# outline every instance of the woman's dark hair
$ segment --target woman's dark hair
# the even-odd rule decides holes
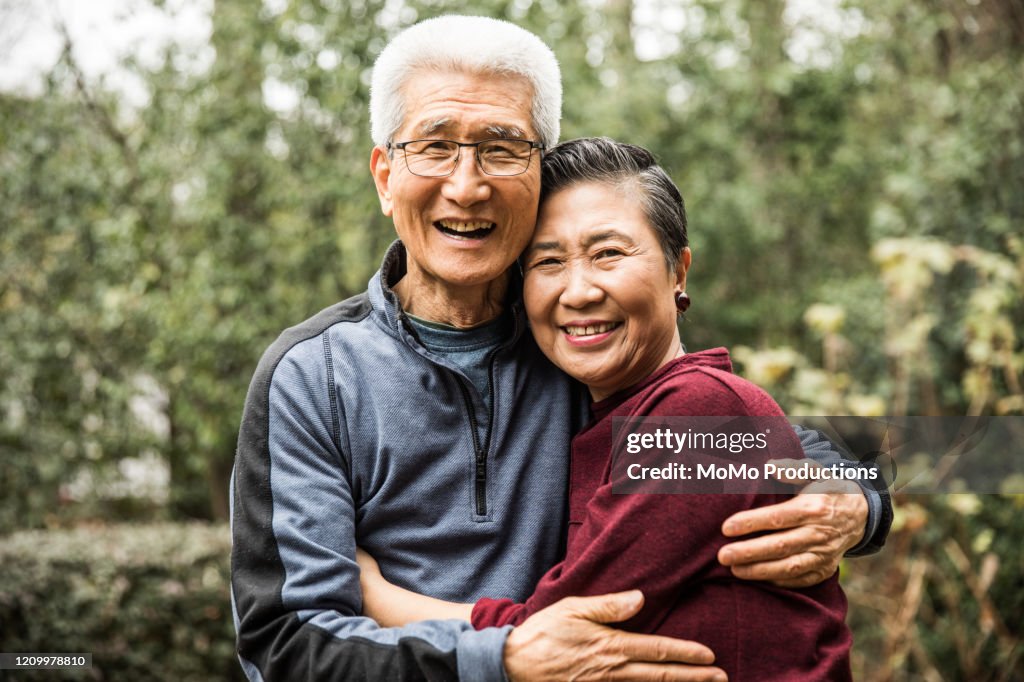
[[[684,248],[688,245],[686,212],[683,197],[676,186],[649,151],[639,146],[619,142],[603,137],[590,137],[567,141],[557,145],[545,154],[542,164],[542,182],[541,201],[558,191],[580,183],[595,182],[638,188],[637,197],[647,220],[657,237],[670,271],[674,271]]]

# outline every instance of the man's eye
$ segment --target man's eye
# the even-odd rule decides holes
[[[447,142],[439,140],[426,140],[409,143],[406,147],[407,154],[429,156],[443,156],[451,154],[451,147]]]
[[[501,158],[507,158],[516,156],[515,150],[508,146],[492,144],[482,149],[481,153],[485,156],[496,159]]]

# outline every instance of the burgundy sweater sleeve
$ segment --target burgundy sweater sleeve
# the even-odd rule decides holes
[[[567,549],[566,558],[542,577],[533,594],[521,605],[508,600],[481,599],[472,610],[472,624],[477,628],[522,623],[528,616],[565,597],[602,594],[640,588],[645,594],[645,605],[639,614],[622,626],[630,630],[653,631],[684,594],[700,580],[727,572],[717,561],[717,551],[727,540],[720,532],[722,521],[737,511],[780,501],[780,496],[757,494],[613,494],[607,470],[603,482],[587,505],[580,526]],[[660,388],[642,407],[644,416],[716,416],[720,415],[782,416],[781,410],[772,399],[754,385],[727,374],[700,370],[687,374],[685,391],[675,384]],[[797,438],[786,428],[772,446],[771,456],[802,457]]]

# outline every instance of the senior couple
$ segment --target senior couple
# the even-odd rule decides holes
[[[685,279],[691,262],[682,196],[648,151],[596,137],[557,144],[562,99],[557,61],[539,38],[509,23],[476,17],[444,17],[419,23],[393,38],[374,65],[371,98],[372,149],[370,167],[384,214],[393,218],[398,237],[365,292],[329,308],[282,334],[261,359],[247,397],[232,484],[232,591],[241,664],[251,680],[685,680],[848,679],[850,637],[835,569],[844,552],[874,552],[884,541],[892,511],[883,493],[846,484],[778,503],[764,496],[613,495],[608,471],[612,417],[644,415],[781,415],[774,401],[733,373],[725,349],[686,353],[680,343],[676,316],[689,305]],[[816,433],[799,430],[772,455],[811,457],[822,463],[839,464],[839,455]],[[729,543],[726,536],[769,533]]]

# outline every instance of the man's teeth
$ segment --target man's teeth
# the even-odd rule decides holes
[[[487,221],[478,221],[462,222],[456,221],[442,220],[438,223],[446,229],[456,232],[473,232],[482,229],[489,229],[493,227],[494,223]]]
[[[618,326],[618,323],[609,322],[595,325],[581,326],[566,326],[562,328],[571,336],[587,336],[604,333],[608,332]]]

